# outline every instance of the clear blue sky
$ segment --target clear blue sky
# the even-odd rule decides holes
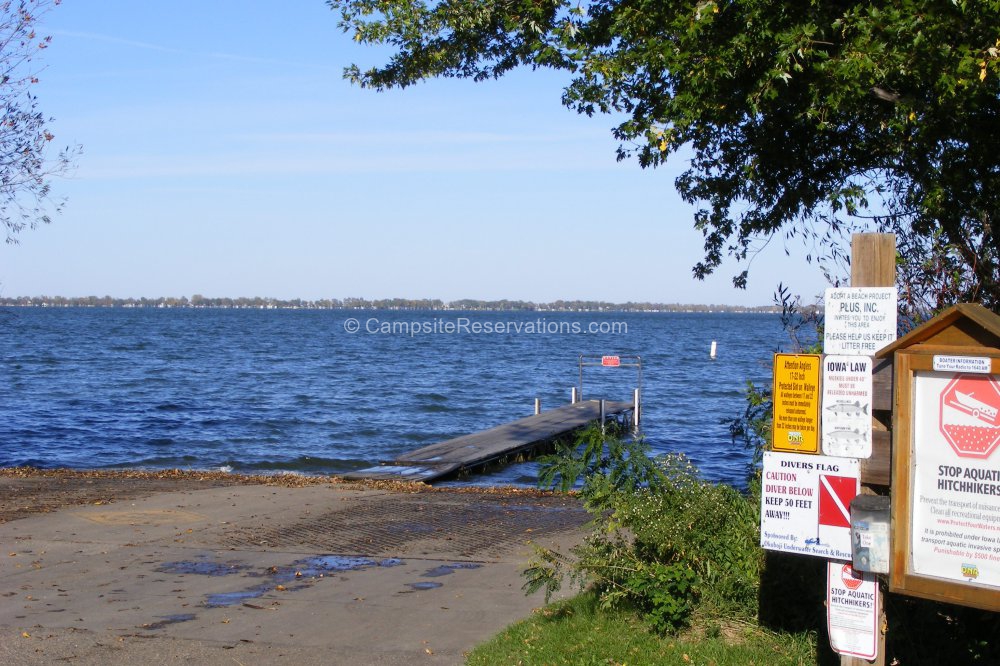
[[[692,279],[690,269],[701,256],[701,236],[692,228],[692,210],[674,194],[673,179],[683,166],[644,172],[633,162],[616,163],[611,117],[581,117],[559,104],[563,77],[557,73],[523,71],[495,82],[441,80],[386,94],[362,90],[341,79],[344,65],[379,61],[377,51],[357,45],[337,28],[337,17],[321,0],[239,1],[69,0],[46,16],[41,32],[53,35],[36,91],[59,145],[81,144],[84,151],[71,178],[55,181],[55,194],[69,198],[65,211],[48,226],[23,233],[19,246],[0,246],[0,295],[204,296],[473,298],[548,301],[562,298],[695,303],[768,304],[779,280],[809,300],[826,286],[818,269],[804,260],[805,249],[776,240],[753,263],[747,292],[731,288],[732,264],[704,283]]]

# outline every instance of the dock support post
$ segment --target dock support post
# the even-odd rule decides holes
[[[633,412],[633,429],[638,432],[640,427],[641,411],[641,396],[640,389],[637,387],[634,391]]]
[[[574,386],[571,389],[571,404],[575,404],[579,401],[579,397],[578,388]]]
[[[538,416],[541,412],[541,402],[540,398],[535,398],[534,405],[534,414]]]
[[[604,399],[600,399],[599,403],[600,421],[601,429],[603,435],[605,432],[606,407]]]

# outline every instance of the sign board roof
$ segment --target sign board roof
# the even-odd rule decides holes
[[[918,345],[927,345],[961,347],[980,347],[1000,350],[1000,316],[979,304],[961,303],[948,308],[937,316],[881,349],[875,354],[876,358],[891,357],[894,352]]]

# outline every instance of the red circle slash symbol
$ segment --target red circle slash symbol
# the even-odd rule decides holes
[[[965,374],[958,375],[950,381],[940,396],[940,430],[958,456],[966,458],[988,459],[1000,444],[1000,386],[995,375]]]
[[[842,581],[848,589],[855,590],[859,588],[862,584],[864,582],[861,574],[855,571],[850,563],[845,563],[842,568],[841,575]]]

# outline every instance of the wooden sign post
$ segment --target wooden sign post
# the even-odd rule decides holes
[[[895,287],[896,246],[894,234],[854,234],[852,238],[851,251],[851,287]],[[885,634],[878,630],[876,638],[876,657],[873,662],[858,657],[841,655],[841,666],[859,666],[868,664],[885,665]],[[875,589],[877,607],[881,609],[880,627],[887,627],[880,587],[876,583]],[[879,431],[885,433],[887,425],[880,422],[872,413],[872,435]],[[863,485],[860,492],[870,494],[875,493],[870,487]]]

